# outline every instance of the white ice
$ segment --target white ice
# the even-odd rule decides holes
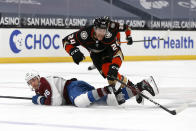
[[[35,105],[31,103],[31,100],[24,100],[0,98],[0,131],[9,131],[13,130],[22,131],[33,131],[42,130],[52,131],[56,130],[61,131],[83,131],[81,130],[90,131],[166,131],[195,131],[196,129],[196,61],[148,61],[144,62],[124,62],[120,70],[121,74],[125,75],[135,83],[152,75],[159,86],[160,94],[152,99],[157,102],[172,110],[177,108],[184,103],[188,103],[189,107],[180,113],[174,116],[163,110],[147,100],[146,99],[144,105],[139,105],[135,102],[135,98],[128,100],[124,105],[117,107],[112,107],[100,105],[95,105],[88,108],[78,108],[71,106],[45,106]],[[107,81],[101,77],[97,70],[89,71],[86,68],[92,64],[90,63],[81,63],[79,66],[72,63],[48,63],[46,64],[0,64],[0,95],[9,96],[32,97],[34,94],[26,84],[24,78],[25,73],[33,69],[39,71],[41,76],[54,75],[62,76],[68,79],[74,77],[89,83],[97,88],[107,85]]]

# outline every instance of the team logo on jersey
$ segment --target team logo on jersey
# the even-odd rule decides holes
[[[87,40],[88,35],[86,31],[82,31],[80,35],[81,35],[81,38],[85,40],[86,38]]]
[[[108,31],[105,36],[105,38],[111,38],[112,37],[112,33],[111,33]]]

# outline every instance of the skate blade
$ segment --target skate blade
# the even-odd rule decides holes
[[[181,112],[186,109],[189,105],[186,103],[182,105],[176,109],[176,114],[180,113]]]
[[[159,94],[159,90],[157,85],[153,77],[151,76],[147,79],[146,79],[149,83],[153,89],[156,97],[157,94]]]

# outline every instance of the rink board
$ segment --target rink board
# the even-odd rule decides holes
[[[0,63],[21,63],[44,62],[72,62],[72,58],[67,54],[63,48],[62,43],[62,39],[66,36],[77,30],[59,29],[27,29],[14,28],[10,29],[0,29]],[[132,30],[132,36],[134,41],[141,40],[152,40],[154,41],[136,42],[131,46],[124,43],[120,44],[125,57],[125,61],[132,61],[155,60],[191,60],[196,59],[196,49],[195,47],[196,35],[194,31],[146,31],[140,30],[141,31]],[[86,57],[85,61],[91,61],[87,50],[81,47],[79,47]],[[121,41],[125,41],[125,35],[122,31],[121,36]],[[164,38],[164,40],[156,40],[161,38]]]

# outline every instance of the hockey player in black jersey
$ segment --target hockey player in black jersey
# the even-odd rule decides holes
[[[68,54],[72,57],[74,62],[79,65],[80,62],[85,59],[85,57],[83,53],[76,47],[80,45],[81,45],[89,51],[91,59],[92,59],[93,63],[97,69],[104,78],[107,78],[109,84],[112,85],[120,85],[111,77],[119,78],[117,79],[121,80],[129,85],[132,89],[131,88],[132,94],[137,97],[136,98],[137,102],[141,103],[143,98],[138,95],[137,96],[137,91],[142,91],[143,87],[147,83],[140,82],[135,85],[129,80],[118,72],[124,58],[119,44],[118,43],[118,38],[119,32],[125,31],[127,42],[128,45],[132,45],[133,41],[132,40],[131,34],[131,30],[129,26],[125,24],[121,24],[112,21],[107,17],[96,18],[93,25],[84,28],[67,36],[62,40],[63,42],[63,46]],[[123,98],[122,100],[119,100],[119,104],[120,104],[124,102]],[[124,88],[123,84],[120,88]]]

